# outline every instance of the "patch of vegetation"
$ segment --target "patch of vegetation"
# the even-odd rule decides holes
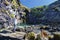
[[[33,32],[30,32],[30,34],[29,32],[27,36],[28,40],[35,40],[35,34]]]

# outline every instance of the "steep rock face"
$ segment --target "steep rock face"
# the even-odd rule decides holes
[[[41,20],[41,16],[42,18],[44,16],[44,12],[47,8],[47,6],[39,6],[41,7],[37,7],[31,8],[31,10],[29,14],[28,13],[27,24],[40,24]]]
[[[17,21],[18,19],[18,23],[22,23],[26,21],[25,18],[26,20],[26,11],[25,10],[29,11],[28,10],[25,6],[24,6],[21,4],[19,0],[0,0],[0,25],[3,25],[7,27],[8,26],[10,26],[14,24],[13,21],[14,14],[17,14],[18,16]]]
[[[34,24],[35,23],[35,24],[40,24],[40,23],[43,23],[43,24],[57,24],[57,23],[60,23],[60,0],[55,1],[55,2],[47,6],[47,8],[45,7],[42,9],[42,12],[41,12],[41,8],[33,8],[34,10],[31,9],[32,10],[32,13],[27,14],[30,16],[28,16],[29,18],[28,18],[29,19],[29,23],[33,24],[32,23]],[[38,14],[38,16],[35,16],[35,14]],[[42,14],[39,16],[39,14]],[[39,16],[39,17],[38,16]],[[42,17],[41,17],[42,16]]]
[[[47,23],[55,23],[53,24],[58,23],[60,23],[60,1],[59,0],[49,5],[47,10],[45,10],[44,14],[45,14],[43,18],[42,16],[42,20]]]

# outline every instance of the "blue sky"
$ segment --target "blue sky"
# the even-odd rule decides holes
[[[20,0],[21,3],[29,8],[31,8],[39,6],[48,5],[54,2],[55,1],[57,0]]]

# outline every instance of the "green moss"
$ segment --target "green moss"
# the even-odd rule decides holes
[[[15,17],[14,14],[10,14],[10,17],[13,18]]]
[[[17,9],[19,5],[17,4],[17,0],[13,0],[12,3]]]

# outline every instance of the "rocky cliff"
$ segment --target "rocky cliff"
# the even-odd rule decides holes
[[[47,10],[44,11],[44,17],[43,15],[42,20],[48,24],[49,23],[50,24],[54,23],[53,24],[57,23],[55,24],[60,24],[60,0],[57,1],[49,5]]]
[[[18,15],[18,20],[17,18],[18,22],[19,23],[26,23],[26,15],[27,11],[26,13],[27,10],[29,13],[29,9],[21,4],[20,1],[21,0],[0,0],[0,27],[3,26],[4,27],[5,25],[5,27],[13,25],[13,21],[14,13]]]
[[[31,9],[31,13],[29,15],[29,23],[38,24],[42,23],[43,24],[56,24],[54,25],[59,24],[60,24],[60,0],[58,0],[52,3],[46,7],[44,5],[44,8],[39,7],[35,8],[33,8]],[[36,14],[36,15],[35,16],[35,14]],[[31,21],[31,19],[32,19],[32,20]]]

